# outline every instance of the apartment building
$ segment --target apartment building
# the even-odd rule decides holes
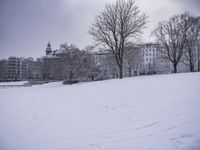
[[[166,60],[162,59],[162,56],[161,51],[160,53],[162,47],[157,43],[145,43],[147,44],[143,44],[139,45],[140,49],[140,55],[141,59],[140,66],[140,73],[143,74],[148,74],[161,73],[165,73],[170,71],[170,67],[168,62]]]
[[[0,60],[0,81],[17,81],[22,80],[35,78],[35,76],[41,76],[40,70],[35,70],[36,67],[35,66],[36,64],[33,58],[14,57],[13,57],[10,57],[7,59]]]
[[[8,61],[5,59],[1,60],[0,61],[0,81],[5,81],[7,79],[8,65]]]
[[[23,59],[21,58],[14,57],[10,57],[9,59],[8,57],[7,64],[7,69],[6,80],[20,80],[24,75],[26,70],[25,69],[25,63]]]

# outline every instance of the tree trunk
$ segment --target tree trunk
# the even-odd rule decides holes
[[[129,77],[131,77],[132,76],[131,71],[131,67],[129,67]]]
[[[200,71],[200,59],[198,59],[198,71]]]
[[[190,68],[190,72],[194,72],[194,66],[193,59],[192,50],[190,50],[189,53],[189,60]]]
[[[118,55],[115,55],[116,61],[118,66],[119,72],[119,79],[123,79],[123,56],[121,56],[121,60]]]
[[[173,65],[174,69],[173,73],[177,73],[177,64],[175,62]]]
[[[119,65],[119,79],[123,79],[123,65]]]
[[[198,59],[197,57],[198,63],[198,71],[200,71],[200,47],[198,43],[198,57],[197,55]]]
[[[190,72],[194,72],[194,64],[190,64]]]
[[[71,85],[72,84],[73,74],[74,73],[70,72],[69,77],[69,84]]]
[[[198,71],[200,71],[200,60],[198,60]]]

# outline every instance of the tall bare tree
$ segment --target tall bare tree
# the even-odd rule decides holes
[[[200,71],[200,31],[199,34],[197,42],[197,59],[198,71]]]
[[[197,44],[197,71],[200,71],[200,29],[197,36],[196,46]],[[200,26],[200,16],[197,17],[198,22],[198,26]]]
[[[186,40],[186,33],[188,29],[188,25],[187,25],[186,21],[182,20],[180,15],[176,15],[174,16],[173,16],[167,21],[160,22],[157,27],[153,32],[153,34],[161,45],[162,45],[163,48],[161,49],[162,57],[163,58],[168,60],[172,62],[174,70],[174,71],[172,72],[177,73],[177,66],[181,61]]]
[[[122,79],[123,77],[123,65],[124,53],[124,49],[126,42],[132,38],[137,38],[141,33],[143,28],[147,21],[147,16],[139,10],[139,9],[136,5],[134,0],[130,0],[127,2],[124,0],[118,0],[113,4],[107,4],[104,9],[96,18],[95,22],[90,29],[89,32],[93,37],[97,44],[104,47],[106,51],[113,54],[114,56],[119,69],[119,78]]]
[[[200,32],[200,18],[198,17],[193,16],[190,14],[186,12],[187,13],[182,14],[181,17],[186,23],[189,27],[186,34],[185,52],[185,60],[187,65],[189,63],[191,73],[195,71],[195,63],[197,62],[198,58],[198,39]]]

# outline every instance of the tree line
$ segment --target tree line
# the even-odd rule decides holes
[[[169,20],[160,22],[157,27],[153,32],[153,34],[156,38],[158,42],[162,45],[161,53],[163,54],[163,59],[167,59],[168,60],[173,64],[174,72],[175,73],[177,73],[177,65],[181,62],[186,63],[184,64],[189,65],[191,73],[192,72],[196,71],[194,67],[196,62],[198,63],[198,71],[200,71],[200,20],[200,16],[191,15],[190,13],[186,12],[185,13],[177,15],[172,16]]]
[[[95,76],[99,73],[99,69],[95,62],[94,58],[88,50],[92,48],[87,47],[83,50],[81,50],[77,47],[74,45],[65,43],[60,45],[60,47],[59,52],[55,51],[52,55],[43,57],[41,65],[41,68],[42,78],[48,80],[64,80],[64,83],[68,84],[72,84],[73,82],[77,82],[80,80],[86,80],[89,78],[93,78],[89,76]]]
[[[86,77],[91,76],[92,79],[100,73],[99,67],[95,61],[94,56],[89,52],[95,49],[100,53],[107,54],[107,58],[113,58],[108,61],[108,65],[117,71],[119,79],[123,79],[125,59],[129,64],[133,64],[139,57],[138,53],[130,48],[137,43],[141,37],[142,32],[148,22],[148,18],[146,14],[141,12],[134,0],[118,0],[115,2],[110,4],[106,4],[102,12],[97,15],[94,22],[89,29],[89,33],[93,38],[95,45],[86,47],[82,52],[76,46],[72,45],[62,44],[60,48],[62,51],[61,55],[57,54],[55,60],[59,59],[60,64],[53,64],[61,68],[56,70],[54,66],[54,73],[67,79],[67,83],[71,84],[74,77],[79,74],[79,77]],[[195,72],[195,64],[197,63],[198,68],[196,70],[200,71],[200,16],[196,16],[186,12],[185,13],[172,16],[168,20],[159,22],[156,28],[152,31],[152,35],[161,46],[160,53],[162,54],[160,58],[169,61],[173,66],[173,73],[177,73],[177,67],[179,63],[183,63],[189,66],[191,72]],[[50,69],[47,64],[47,68],[43,67],[44,70],[49,70],[44,73],[44,78],[48,78]],[[46,61],[48,61],[47,57]]]
[[[142,13],[136,5],[134,0],[129,0],[128,2],[121,0],[119,0],[112,4],[107,4],[104,9],[96,18],[95,22],[90,28],[89,32],[93,37],[100,49],[104,49],[106,51],[111,53],[115,56],[116,60],[119,70],[119,79],[123,78],[123,63],[126,44],[131,41],[136,41],[140,36],[144,28],[148,18],[146,14]],[[174,68],[173,72],[177,74],[177,65],[182,62],[189,66],[191,72],[195,71],[194,67],[196,62],[198,62],[198,72],[200,69],[200,31],[200,16],[191,15],[190,13],[186,12],[185,13],[172,16],[169,20],[160,22],[157,27],[153,32],[153,35],[161,46],[162,59],[166,59],[172,63]]]

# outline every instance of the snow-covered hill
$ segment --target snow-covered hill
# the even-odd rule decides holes
[[[36,85],[31,87],[9,88],[0,89],[0,150],[200,150],[200,73],[187,73],[185,74],[145,76],[130,78],[119,80],[116,79],[112,80],[87,83],[82,83],[70,86],[61,84],[61,82],[53,83],[42,85]]]

